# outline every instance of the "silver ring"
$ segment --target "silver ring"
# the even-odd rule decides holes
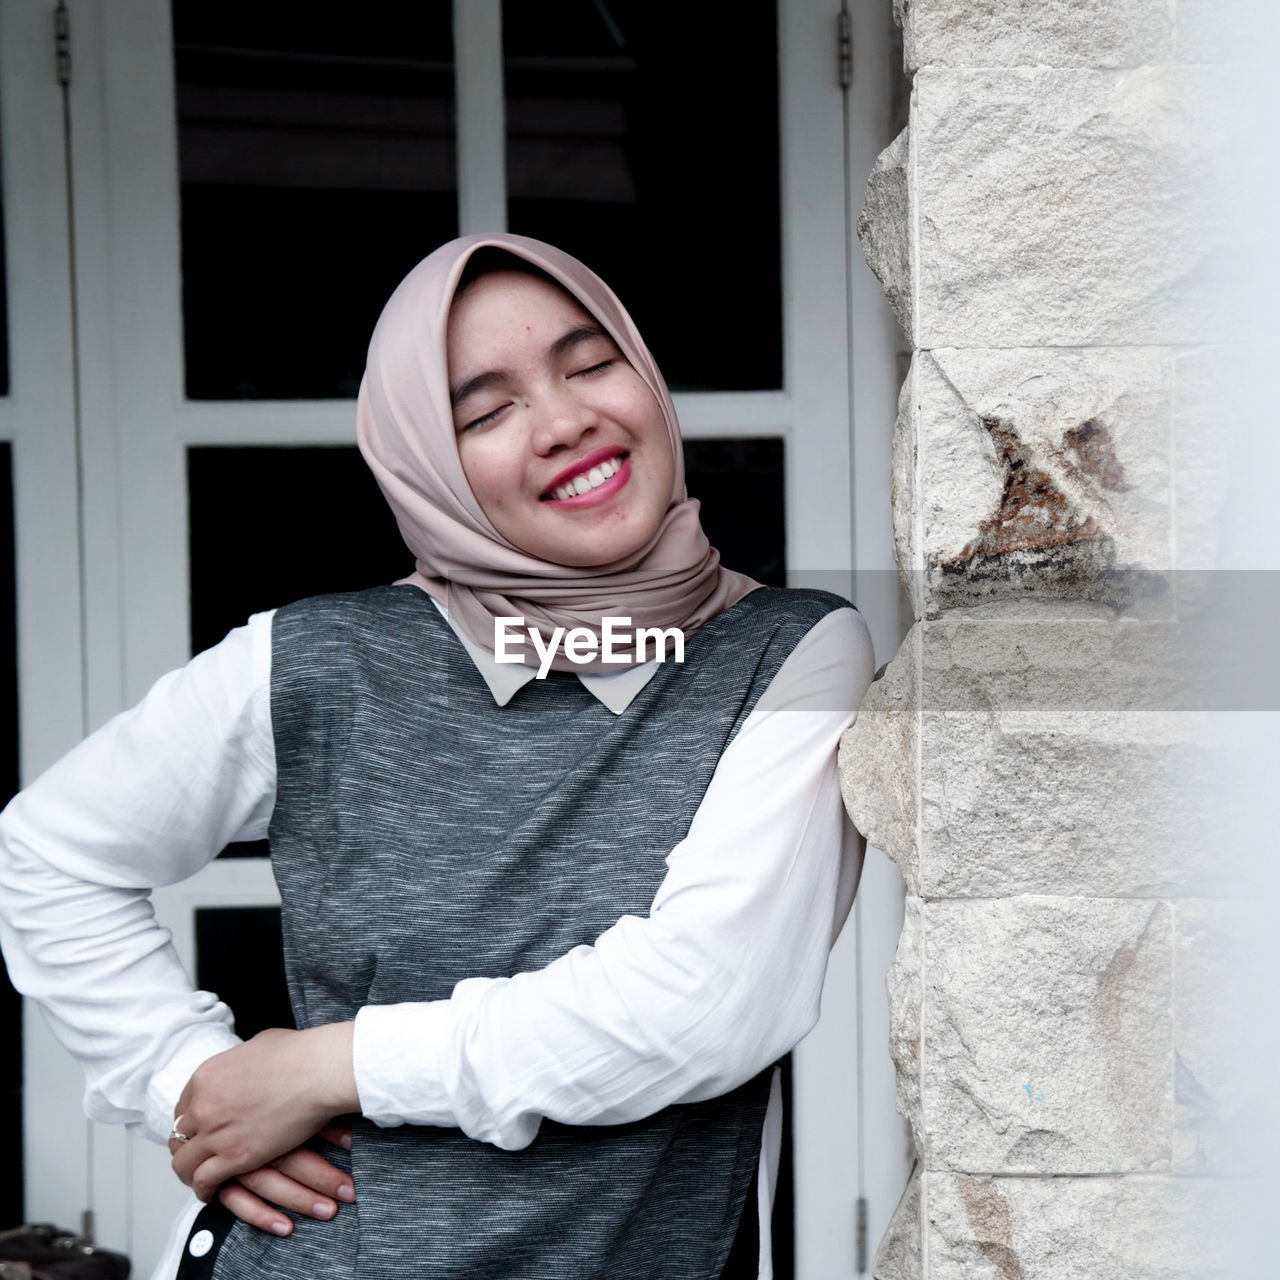
[[[183,1119],[183,1115],[179,1115],[174,1118],[170,1136],[170,1139],[176,1141],[181,1144],[186,1143],[189,1139],[188,1135],[181,1132],[179,1127]]]

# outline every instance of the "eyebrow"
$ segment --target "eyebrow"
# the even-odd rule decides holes
[[[457,384],[450,391],[451,406],[455,407],[473,394],[508,381],[512,375],[511,370],[503,367],[483,371]],[[597,338],[605,338],[612,341],[611,336],[600,325],[589,323],[576,326],[566,331],[549,346],[547,353],[551,359],[559,358],[578,345]]]

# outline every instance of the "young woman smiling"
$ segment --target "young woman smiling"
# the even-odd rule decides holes
[[[834,751],[872,674],[867,630],[848,603],[825,593],[768,589],[722,567],[685,492],[678,423],[662,377],[619,301],[584,265],[538,241],[496,234],[452,241],[419,264],[390,299],[374,333],[357,412],[358,440],[418,565],[397,584],[295,602],[254,618],[156,687],[18,796],[0,819],[0,903],[9,969],[87,1068],[89,1112],[169,1141],[175,1172],[197,1192],[157,1276],[390,1280],[721,1280],[771,1276],[768,1229],[781,1114],[776,1061],[814,1024],[828,950],[853,900],[862,849],[840,806]],[[230,841],[268,835],[281,894],[286,966],[297,1027],[237,1041],[225,1006],[192,988],[151,914],[145,888],[189,875]],[[600,631],[607,616],[684,631],[685,663],[552,660],[550,678],[494,660],[495,620],[516,615],[546,636],[561,626]]]

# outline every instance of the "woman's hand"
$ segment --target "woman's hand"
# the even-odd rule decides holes
[[[193,1074],[177,1104],[175,1126],[188,1140],[170,1139],[174,1172],[204,1201],[210,1201],[221,1185],[232,1178],[261,1169],[302,1145],[338,1115],[359,1109],[351,1063],[352,1024],[348,1022],[299,1031],[272,1029],[205,1061]]]
[[[219,1201],[236,1217],[261,1230],[284,1236],[292,1232],[293,1224],[290,1218],[273,1206],[324,1220],[335,1217],[339,1201],[353,1203],[355,1195],[351,1178],[310,1148],[300,1147],[280,1157],[267,1166],[244,1174],[224,1184],[218,1192]],[[328,1125],[318,1135],[334,1145],[351,1149],[351,1130],[339,1125]]]

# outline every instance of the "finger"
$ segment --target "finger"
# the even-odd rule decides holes
[[[340,1201],[351,1203],[355,1198],[354,1187],[350,1175],[331,1164],[316,1152],[306,1148],[299,1148],[271,1162],[272,1166],[282,1174],[311,1190]]]
[[[222,1184],[246,1171],[242,1165],[237,1166],[223,1156],[214,1154],[209,1156],[195,1169],[190,1183],[193,1193],[206,1204],[213,1200]]]
[[[238,1181],[262,1198],[288,1211],[323,1220],[333,1219],[339,1208],[335,1198],[320,1194],[312,1187],[270,1165],[240,1175]]]
[[[171,1135],[167,1142],[167,1146],[175,1162],[174,1170],[184,1182],[189,1182],[189,1178],[184,1176],[186,1161],[178,1162],[177,1157],[184,1147],[188,1146],[194,1134],[188,1131],[193,1127],[184,1117],[180,1111],[175,1118]],[[181,1140],[173,1135],[181,1131],[184,1136]]]
[[[174,1172],[182,1182],[189,1186],[193,1186],[193,1177],[196,1170],[211,1154],[206,1145],[197,1137],[192,1137],[187,1143],[179,1143],[175,1140],[170,1140],[169,1147],[172,1156],[171,1166]],[[210,1197],[203,1197],[207,1201]]]
[[[334,1124],[329,1124],[319,1131],[319,1136],[332,1144],[348,1150],[352,1149],[352,1131],[349,1126]]]
[[[266,1203],[257,1195],[241,1184],[233,1181],[224,1185],[219,1191],[218,1197],[223,1205],[239,1219],[259,1229],[285,1237],[293,1231],[293,1224],[286,1216]]]

